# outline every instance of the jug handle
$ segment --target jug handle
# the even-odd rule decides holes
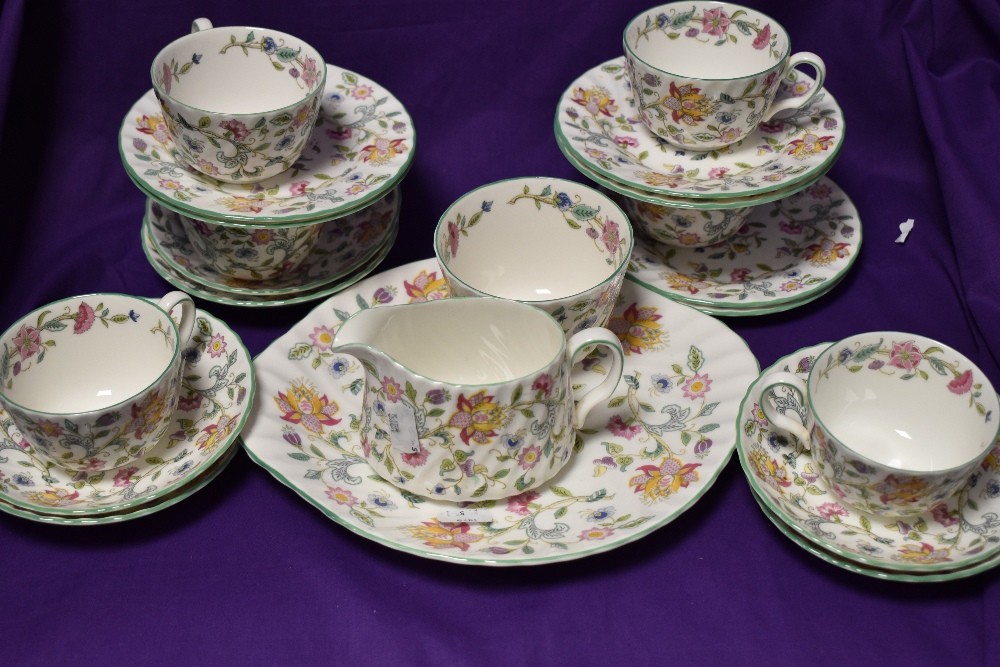
[[[573,422],[574,429],[582,428],[588,414],[593,407],[611,397],[617,387],[623,371],[623,350],[617,335],[605,328],[592,327],[573,335],[567,342],[566,354],[571,367],[598,345],[602,345],[611,352],[611,366],[603,380],[595,386],[584,391],[573,399],[576,401]]]

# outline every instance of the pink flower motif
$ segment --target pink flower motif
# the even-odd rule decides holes
[[[303,71],[301,75],[302,79],[310,89],[314,87],[319,77],[317,70],[317,64],[315,59],[309,57],[305,57],[304,62]]]
[[[39,330],[23,324],[14,338],[13,342],[22,360],[30,358],[40,350],[41,343]]]
[[[359,194],[363,192],[368,189],[367,185],[363,183],[356,183],[347,188],[346,193],[351,196]]]
[[[631,147],[638,147],[639,145],[638,141],[634,138],[629,136],[617,136],[614,140],[617,145],[624,147],[628,146]]]
[[[227,344],[221,332],[213,335],[206,346],[206,350],[212,358],[216,358],[221,356],[226,353]]]
[[[459,231],[457,225],[450,221],[447,226],[448,234],[448,246],[452,257],[456,256],[459,244]]]
[[[790,281],[785,283],[780,286],[780,290],[784,292],[789,293],[796,291],[803,288],[803,286],[800,282]]]
[[[730,22],[728,15],[720,8],[709,10],[704,10],[703,23],[703,27],[702,32],[722,37],[724,36],[728,29]]]
[[[578,539],[583,540],[602,540],[613,535],[614,531],[614,527],[600,526],[594,526],[586,529],[580,534]]]
[[[418,467],[426,464],[429,456],[429,452],[423,445],[418,443],[419,449],[418,453],[404,453],[400,454],[400,458],[406,463],[412,467]]]
[[[769,44],[771,33],[770,25],[768,23],[758,34],[752,44],[755,49],[760,50],[764,49]]]
[[[709,389],[712,382],[707,375],[701,375],[696,373],[693,377],[688,380],[683,386],[684,396],[693,400],[703,398]]]
[[[846,509],[839,504],[834,502],[828,502],[820,505],[816,508],[825,520],[830,521],[834,515],[842,516],[846,516],[850,513]]]
[[[893,342],[891,354],[888,364],[903,369],[909,372],[913,370],[919,363],[923,357],[913,341],[906,341],[902,343]]]
[[[636,435],[642,431],[641,427],[637,425],[629,425],[625,423],[619,415],[614,415],[608,422],[607,427],[615,436],[622,437],[628,440],[632,439]]]
[[[159,187],[165,190],[183,190],[183,185],[179,181],[172,179],[161,179],[159,182]]]
[[[507,511],[520,516],[528,516],[533,512],[529,505],[541,496],[535,491],[530,490],[507,499]]]
[[[720,167],[716,167],[711,169],[710,168],[708,175],[709,179],[719,179],[723,177],[729,170],[728,168]]]
[[[823,183],[818,183],[807,190],[808,194],[815,199],[825,199],[831,197],[833,193],[833,189],[830,185]]]
[[[367,85],[362,84],[354,87],[349,93],[356,99],[363,100],[371,97],[374,92],[372,87]]]
[[[293,196],[301,196],[305,194],[308,185],[308,181],[298,181],[292,183],[289,188],[290,192]]]
[[[233,119],[220,122],[220,127],[232,133],[234,141],[241,142],[249,136],[249,132],[245,124],[240,121]]]
[[[353,129],[350,127],[339,127],[335,128],[328,128],[326,131],[328,137],[334,140],[342,140],[350,138],[353,133]]]
[[[750,273],[750,268],[737,268],[732,270],[730,276],[730,281],[733,283],[741,283],[745,281],[747,277]]]
[[[319,350],[324,351],[330,348],[334,339],[335,332],[324,325],[319,327],[315,327],[313,332],[309,336],[313,343]]]
[[[85,332],[90,329],[95,319],[95,314],[93,308],[85,302],[81,302],[73,329],[73,334],[80,334]]]
[[[528,470],[534,467],[541,457],[541,449],[535,445],[521,449],[520,454],[518,458],[518,462],[523,469]]]
[[[130,467],[128,468],[120,469],[114,478],[114,487],[126,487],[130,486],[132,477],[139,471],[139,467]]]
[[[550,374],[542,374],[533,382],[531,389],[534,391],[543,391],[545,398],[549,397],[554,386],[554,381]]]
[[[780,133],[784,130],[784,122],[780,120],[774,120],[770,121],[761,122],[758,126],[761,132],[773,134]]]
[[[179,411],[189,411],[196,410],[202,403],[202,394],[196,394],[192,397],[179,396],[177,406]]]
[[[779,228],[786,233],[795,235],[800,234],[804,231],[804,226],[800,223],[793,220],[783,221],[779,223]]]
[[[953,393],[961,395],[970,391],[972,387],[973,383],[971,370],[967,370],[947,384],[947,388]]]
[[[326,493],[327,497],[341,505],[346,505],[350,507],[354,506],[358,501],[356,497],[349,491],[338,487],[334,488],[328,488],[325,493]]]
[[[172,73],[170,68],[167,63],[163,63],[162,67],[163,79],[163,87],[166,93],[170,94],[171,90],[172,80]]]
[[[958,524],[959,520],[957,516],[958,510],[954,510],[954,513],[948,511],[947,503],[942,502],[934,506],[931,511],[934,520],[941,524],[942,526],[947,527]]]
[[[381,385],[384,392],[388,400],[394,403],[397,403],[399,399],[401,391],[401,386],[395,379],[384,376]]]
[[[601,235],[601,239],[609,253],[613,253],[617,250],[620,240],[618,223],[608,220]]]

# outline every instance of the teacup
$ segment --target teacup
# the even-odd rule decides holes
[[[623,37],[627,68],[635,103],[644,124],[657,136],[676,147],[698,150],[716,150],[746,138],[761,124],[781,112],[806,106],[823,86],[826,70],[822,58],[809,52],[791,53],[789,35],[779,23],[759,11],[728,2],[698,1],[665,4],[642,12],[627,24]],[[815,80],[808,94],[772,103],[781,79],[799,64],[809,64],[815,71]]]
[[[161,105],[168,130],[181,159],[199,172],[222,181],[253,183],[273,177],[290,168],[304,148],[317,119],[326,76],[325,61],[317,50],[294,36],[274,30],[250,27],[213,27],[207,19],[201,18],[192,23],[192,33],[176,40],[161,50],[154,60],[151,69],[154,92]]]
[[[23,437],[39,457],[70,471],[93,472],[120,467],[140,457],[165,434],[177,403],[181,379],[182,347],[189,338],[197,315],[193,301],[183,292],[170,292],[156,303],[125,294],[101,293],[66,298],[44,306],[21,318],[2,335],[3,349],[0,359],[0,400]],[[172,319],[169,311],[180,306],[179,324]]]
[[[635,229],[650,239],[667,245],[681,247],[706,247],[724,240],[739,230],[751,211],[752,206],[722,209],[694,209],[654,204],[626,197],[622,197],[626,210]]]
[[[358,417],[362,452],[378,474],[403,489],[422,496],[459,501],[507,497],[541,485],[563,469],[575,447],[575,430],[581,428],[590,409],[610,398],[622,374],[622,348],[617,336],[605,328],[589,328],[567,339],[558,323],[545,312],[518,302],[486,297],[457,298],[361,310],[343,324],[334,337],[332,352],[349,354],[360,361],[365,371],[363,409]],[[598,345],[608,350],[608,365],[592,384],[573,387],[570,370]]]
[[[820,475],[827,481],[836,501],[848,503],[861,511],[888,517],[902,517],[920,514],[951,497],[964,486],[991,451],[998,434],[998,398],[988,378],[969,359],[952,348],[929,338],[906,333],[886,331],[854,335],[831,345],[817,357],[805,382],[792,373],[780,372],[768,374],[762,384],[760,404],[773,425],[794,435],[810,452]],[[777,397],[778,414],[766,396],[781,384],[794,391]],[[796,392],[805,397],[805,405],[800,405],[793,396]],[[787,416],[788,409],[798,414],[796,418]]]
[[[633,246],[631,223],[618,206],[604,194],[575,182],[552,178],[519,178],[487,184],[464,195],[444,212],[435,231],[435,254],[454,295],[463,296],[492,296],[515,300],[541,308],[557,319],[567,334],[606,324],[615,305]]]

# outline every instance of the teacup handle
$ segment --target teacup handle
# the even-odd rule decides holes
[[[607,400],[614,392],[620,380],[623,370],[623,350],[617,335],[605,328],[593,327],[574,334],[567,342],[566,354],[571,368],[583,353],[588,353],[595,345],[602,345],[611,352],[611,367],[603,380],[593,387],[585,390],[578,395],[574,395],[575,407],[573,422],[574,429],[582,428],[587,415],[594,406]]]
[[[176,306],[181,305],[181,317],[178,325],[179,339],[178,343],[181,348],[185,346],[191,335],[196,318],[196,308],[193,299],[187,294],[181,291],[174,291],[167,294],[159,300],[158,305],[162,309],[169,314]]]
[[[784,413],[773,412],[774,408],[766,398],[769,392],[776,386],[786,386],[799,394],[801,403],[805,406],[807,391],[806,383],[799,376],[783,370],[765,375],[759,397],[759,403],[760,407],[772,425],[780,429],[787,431],[796,437],[806,449],[810,449],[810,438],[808,429],[800,420],[789,417]]]
[[[809,64],[815,71],[815,81],[811,92],[804,99],[795,97],[789,98],[773,103],[768,111],[761,120],[767,121],[774,117],[777,113],[791,109],[797,109],[808,105],[815,96],[822,88],[825,80],[826,70],[824,61],[816,54],[809,52],[800,52],[791,56],[783,72],[782,77],[786,75],[799,64]]]
[[[191,33],[196,33],[200,31],[212,29],[213,25],[209,19],[201,17],[203,18],[198,18],[193,21],[191,27]]]

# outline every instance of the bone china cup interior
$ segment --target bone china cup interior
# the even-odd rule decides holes
[[[694,209],[654,204],[622,196],[622,200],[634,228],[641,234],[654,241],[677,247],[706,247],[724,240],[740,229],[752,209],[750,206],[724,209]]]
[[[958,492],[992,449],[998,434],[998,400],[991,382],[968,358],[945,344],[914,334],[884,331],[856,335],[835,343],[818,355],[805,384],[794,374],[779,372],[766,376],[761,396],[782,384],[795,390],[779,399],[779,408],[799,408],[793,400],[796,391],[805,394],[806,428],[798,417],[774,413],[768,400],[759,401],[774,426],[789,431],[811,450],[814,463],[839,500],[866,512],[889,517],[919,515]]]
[[[315,49],[294,36],[274,30],[252,27],[212,27],[207,18],[194,21],[191,33],[176,40],[162,50],[153,61],[151,73],[155,94],[161,105],[169,133],[181,158],[199,172],[223,181],[251,183],[270,178],[287,170],[300,155],[316,122],[326,75],[325,61]]]
[[[518,178],[485,185],[464,195],[444,212],[435,231],[435,253],[454,295],[493,296],[519,301],[542,308],[558,320],[567,334],[606,324],[614,307],[633,246],[632,228],[627,216],[611,199],[592,189],[572,181],[550,178]]]
[[[623,38],[626,63],[634,100],[644,124],[663,140],[678,147],[697,150],[715,150],[745,138],[762,122],[781,112],[806,106],[822,87],[826,72],[824,62],[815,54],[804,52],[791,55],[789,36],[782,26],[768,16],[756,10],[725,2],[677,2],[654,7],[639,14],[627,24]],[[809,64],[815,72],[815,82],[808,94],[772,104],[782,75],[800,64]]]
[[[167,431],[179,392],[182,346],[189,338],[195,319],[195,305],[184,292],[170,292],[157,303],[133,296],[105,292],[68,298],[48,304],[23,317],[3,334],[0,362],[0,401],[11,417],[24,440],[22,446],[31,445],[36,454],[68,470],[92,472],[123,466],[138,457]],[[180,325],[171,318],[170,309],[180,306]]]
[[[379,475],[403,489],[422,496],[457,501],[495,499],[515,495],[538,486],[555,476],[568,461],[575,445],[575,430],[582,427],[590,409],[607,402],[621,378],[623,355],[618,337],[606,328],[589,328],[567,339],[561,327],[544,311],[515,301],[485,297],[462,297],[361,310],[344,323],[335,335],[332,352],[359,360],[364,370],[363,407],[358,417],[362,452]],[[605,375],[593,374],[585,386],[572,387],[571,370],[597,345],[606,352]],[[333,363],[346,370],[356,363],[343,357]]]

